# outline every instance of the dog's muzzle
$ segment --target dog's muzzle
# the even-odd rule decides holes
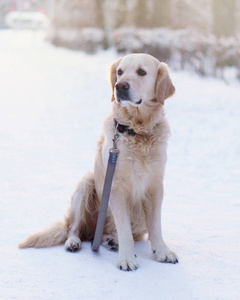
[[[142,103],[142,99],[136,102],[132,101],[131,97],[130,96],[130,86],[128,82],[124,81],[119,81],[121,82],[116,83],[115,87],[116,91],[116,94],[117,102],[120,103],[123,101],[129,101],[131,104],[136,105],[140,105]]]

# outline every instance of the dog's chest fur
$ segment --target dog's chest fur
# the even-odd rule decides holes
[[[134,136],[126,134],[128,133],[119,134],[119,139],[117,142],[117,148],[120,149],[114,176],[114,183],[119,185],[123,189],[127,189],[132,198],[138,201],[144,197],[156,182],[162,182],[164,174],[165,166],[167,157],[166,153],[167,143],[170,131],[167,120],[164,117],[163,120],[154,127],[150,133],[137,134]],[[98,146],[99,154],[101,153],[103,165],[103,169],[106,169],[109,149],[112,147],[112,140],[114,133],[114,128],[113,121],[110,117],[105,123],[104,134]]]
[[[120,137],[119,144],[119,151],[120,151],[118,163],[118,168],[122,170],[121,174],[124,174],[125,180],[131,180],[134,185],[138,186],[138,190],[146,189],[149,184],[151,184],[151,180],[155,180],[159,177],[163,178],[164,172],[164,168],[167,157],[166,158],[166,153],[167,141],[169,133],[167,123],[163,122],[155,127],[151,133],[145,134],[138,134],[135,136],[130,136],[125,134]]]

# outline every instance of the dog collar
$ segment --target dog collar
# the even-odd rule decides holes
[[[122,133],[127,133],[128,135],[132,135],[132,136],[136,135],[136,132],[132,129],[129,128],[129,126],[121,124],[118,123],[116,119],[114,119],[115,125],[115,127],[118,132],[124,134]]]

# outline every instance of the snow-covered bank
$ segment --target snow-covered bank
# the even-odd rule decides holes
[[[140,267],[136,272],[120,272],[115,266],[117,255],[102,248],[98,254],[92,253],[90,243],[83,243],[83,250],[74,254],[66,252],[62,246],[46,249],[19,250],[16,245],[29,234],[62,217],[70,201],[70,197],[79,179],[85,171],[93,168],[94,154],[103,119],[110,109],[110,88],[107,75],[109,64],[118,57],[111,51],[98,53],[94,56],[55,48],[43,42],[40,36],[31,32],[0,31],[0,197],[0,270],[0,299],[131,299],[144,299],[183,300],[202,299],[235,300],[240,299],[240,263],[239,259],[240,239],[240,183],[240,88],[237,84],[227,85],[220,81],[212,79],[204,79],[185,73],[172,73],[172,78],[177,90],[176,95],[165,103],[172,134],[169,145],[165,184],[165,198],[163,208],[163,231],[165,239],[174,251],[179,255],[180,261],[179,265],[168,265],[156,263],[151,258],[149,242],[136,242],[136,251]]]

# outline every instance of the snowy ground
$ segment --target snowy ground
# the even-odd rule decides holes
[[[109,252],[101,247],[98,254],[92,253],[90,243],[83,243],[83,249],[78,253],[67,253],[62,246],[46,249],[37,249],[18,250],[17,244],[29,234],[62,217],[77,183],[84,172],[93,168],[94,154],[103,119],[110,109],[110,88],[107,77],[108,65],[118,57],[113,51],[101,52],[93,56],[55,48],[43,42],[41,35],[30,32],[0,31],[0,38],[0,204],[0,299],[117,299],[207,300],[240,300],[240,261],[239,257],[240,237],[240,85],[235,82],[229,85],[211,78],[202,79],[192,74],[172,72],[172,78],[177,90],[176,96],[166,101],[166,108],[172,131],[172,136],[169,143],[168,160],[165,184],[165,198],[163,208],[163,231],[166,242],[179,255],[180,263],[176,265],[155,263],[151,258],[149,242],[136,242],[136,251],[140,268],[133,272],[121,272],[116,267],[117,254]]]

